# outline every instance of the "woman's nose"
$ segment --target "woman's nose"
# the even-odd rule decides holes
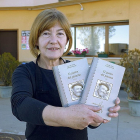
[[[52,34],[50,38],[50,43],[52,44],[56,44],[58,40],[56,35],[54,34]]]

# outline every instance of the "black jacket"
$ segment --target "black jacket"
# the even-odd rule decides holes
[[[25,135],[27,139],[28,140],[88,140],[87,135],[87,128],[80,130],[73,129],[66,127],[54,127],[45,125],[45,124],[42,117],[42,112],[45,107],[48,104],[61,107],[61,104],[55,81],[52,70],[49,70],[38,67],[34,62],[30,62],[30,63],[23,64],[21,65],[14,71],[12,79],[12,87],[13,85],[11,100],[12,111],[15,116],[21,121],[27,122],[26,130]]]

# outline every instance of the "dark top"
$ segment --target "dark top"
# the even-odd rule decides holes
[[[12,78],[12,88],[13,86],[11,100],[12,111],[15,116],[21,121],[23,121],[27,122],[25,135],[27,139],[28,140],[88,140],[87,135],[87,128],[80,130],[73,129],[66,127],[57,127],[47,126],[44,122],[42,117],[42,113],[43,109],[47,106],[47,104],[62,107],[57,89],[57,88],[52,70],[49,70],[38,67],[38,65],[33,62],[28,62],[30,63],[23,64],[17,67],[17,68],[14,72]]]

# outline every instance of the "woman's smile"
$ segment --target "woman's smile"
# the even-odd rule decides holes
[[[54,47],[50,48],[46,48],[51,51],[55,51],[59,49],[60,48]]]

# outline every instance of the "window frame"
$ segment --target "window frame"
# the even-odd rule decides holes
[[[109,26],[114,26],[125,25],[129,25],[129,21],[127,19],[126,21],[122,21],[110,22],[104,23],[106,22],[102,23],[92,23],[86,24],[88,23],[84,24],[71,24],[71,27],[74,27],[74,40],[73,38],[74,49],[76,49],[76,27],[80,27],[93,26],[105,26],[105,52],[109,52]],[[108,57],[120,57],[120,55],[108,55]],[[85,57],[95,57],[98,55],[88,55]],[[69,56],[75,56],[73,55],[66,55]]]

